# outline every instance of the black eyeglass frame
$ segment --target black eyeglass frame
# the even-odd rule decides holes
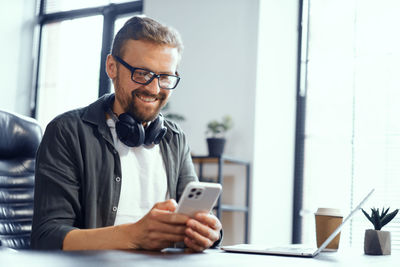
[[[160,88],[168,90],[172,90],[175,89],[178,84],[180,80],[180,76],[168,74],[157,74],[147,69],[135,67],[132,66],[126,62],[121,58],[117,56],[113,56],[116,60],[129,70],[130,70],[131,74],[131,80],[136,83],[144,85],[148,85],[149,84],[156,78],[158,79],[158,84]],[[137,82],[139,81],[134,80],[133,75],[135,71],[136,70],[143,70],[150,73],[152,76],[148,81],[144,83],[142,82]],[[164,77],[163,76],[173,77],[177,79],[176,83],[175,84],[172,88],[167,88],[163,86],[161,86],[160,81],[160,77]]]

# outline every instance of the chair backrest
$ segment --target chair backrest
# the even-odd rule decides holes
[[[42,131],[37,121],[31,118],[0,110],[0,246],[4,246],[19,249],[29,248],[30,244],[30,235],[32,222],[33,210],[34,178],[35,158],[36,151],[40,143],[42,135]]]

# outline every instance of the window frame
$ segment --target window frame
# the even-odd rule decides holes
[[[305,139],[306,112],[307,92],[307,75],[309,28],[309,0],[298,0],[298,30],[297,57],[297,73],[296,96],[296,115],[294,159],[293,188],[292,228],[292,244],[298,244],[302,243],[302,219],[301,212],[303,208],[304,167]]]
[[[47,24],[60,21],[92,16],[99,15],[103,15],[103,27],[102,42],[99,75],[99,84],[98,95],[99,97],[110,92],[110,82],[105,69],[106,59],[111,49],[113,37],[114,37],[114,25],[117,18],[122,15],[132,13],[143,13],[143,0],[138,0],[131,2],[116,4],[111,4],[102,6],[79,9],[50,13],[45,13],[46,0],[40,0],[37,18],[38,31],[36,43],[36,58],[34,74],[34,84],[32,90],[32,98],[30,110],[31,117],[37,118],[38,93],[39,81],[42,34],[43,27]]]

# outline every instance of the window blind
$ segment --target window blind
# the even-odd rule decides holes
[[[315,228],[313,212],[319,207],[339,207],[346,216],[372,187],[377,190],[364,207],[368,212],[370,207],[389,207],[393,210],[400,207],[400,36],[394,32],[400,27],[400,2],[395,0],[372,1],[342,0],[309,0],[309,27],[307,81],[305,139],[303,217],[303,240],[307,243],[315,242]],[[365,229],[372,229],[372,225],[360,211],[342,232],[341,245],[362,248]],[[382,230],[392,231],[392,250],[400,250],[400,214]]]

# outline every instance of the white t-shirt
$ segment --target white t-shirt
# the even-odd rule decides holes
[[[149,212],[155,203],[165,201],[167,197],[167,176],[159,145],[155,145],[134,147],[129,147],[124,144],[117,138],[114,120],[108,118],[107,122],[112,134],[115,147],[118,152],[120,157],[122,174],[121,181],[121,190],[118,208],[114,225],[136,222]]]

